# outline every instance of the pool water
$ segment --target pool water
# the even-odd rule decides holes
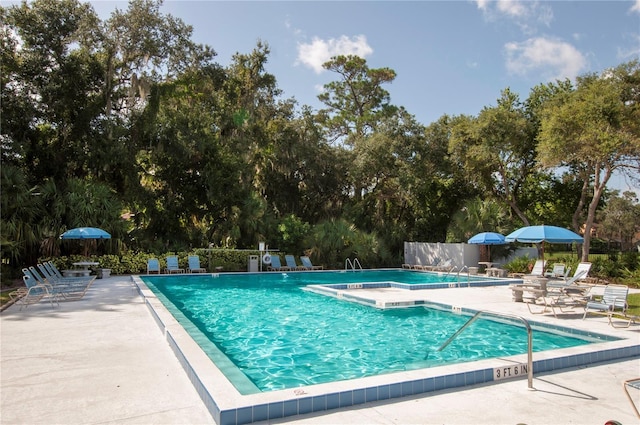
[[[268,391],[443,365],[527,353],[527,335],[524,327],[485,319],[477,320],[444,350],[437,350],[470,317],[439,309],[422,307],[382,310],[302,290],[308,284],[329,283],[389,281],[389,273],[296,272],[284,274],[276,273],[185,276],[142,277],[170,309],[187,330],[194,327],[215,346],[215,350],[206,350],[216,362],[223,355],[256,387],[233,383],[241,392]],[[536,329],[533,333],[533,350],[540,351],[584,345],[594,341]],[[415,279],[424,273],[403,273],[406,278]],[[402,277],[403,271],[389,271],[398,274]]]

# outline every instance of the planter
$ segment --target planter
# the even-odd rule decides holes
[[[99,279],[108,278],[110,277],[111,269],[97,269],[96,271],[98,280]]]

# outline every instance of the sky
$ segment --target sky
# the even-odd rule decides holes
[[[250,53],[259,41],[267,43],[271,51],[265,70],[275,76],[284,98],[295,98],[300,104],[319,109],[323,105],[316,99],[325,83],[339,80],[339,76],[322,68],[322,63],[339,54],[355,54],[366,59],[370,68],[389,67],[397,73],[396,79],[383,87],[390,93],[392,105],[402,106],[422,124],[428,125],[444,115],[477,114],[486,106],[495,106],[502,90],[509,88],[525,100],[535,85],[597,72],[640,57],[640,0],[616,1],[457,0],[443,1],[261,1],[165,0],[160,13],[174,15],[193,27],[193,41],[211,46],[217,53],[216,61],[223,66],[229,65],[235,53]],[[115,8],[126,10],[126,1],[93,0],[92,4],[102,19],[106,19]],[[616,181],[620,189],[640,191],[632,182]]]

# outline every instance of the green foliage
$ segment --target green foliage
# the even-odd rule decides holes
[[[271,246],[276,247],[285,252],[300,254],[304,252],[307,247],[305,245],[305,241],[311,230],[309,223],[303,222],[300,218],[293,215],[290,215],[283,218],[278,226],[278,236],[272,240]]]
[[[573,226],[578,227],[577,217],[585,211],[584,230],[584,240],[582,258],[586,262],[590,251],[591,231],[595,224],[597,209],[613,171],[632,172],[637,169],[637,162],[640,158],[640,105],[637,99],[638,80],[640,76],[640,62],[636,60],[605,71],[600,75],[592,74],[579,77],[575,90],[564,90],[549,99],[541,109],[537,151],[540,164],[547,168],[569,167],[584,184],[579,203],[575,212]]]
[[[620,241],[620,249],[624,251],[633,249],[633,240],[634,236],[640,229],[640,206],[634,192],[626,192],[620,197],[618,191],[614,191],[611,196],[607,201],[606,207],[601,210],[598,215],[600,226],[598,232],[599,236],[612,240]]]
[[[510,273],[523,273],[528,274],[533,266],[535,261],[531,259],[527,256],[521,256],[502,266],[506,270]]]
[[[512,225],[514,220],[582,224],[586,193],[593,193],[592,178],[584,173],[583,158],[597,158],[601,165],[612,159],[638,160],[639,104],[637,97],[638,65],[635,60],[611,71],[612,79],[584,76],[575,88],[567,81],[536,87],[525,103],[507,89],[502,92],[496,106],[483,108],[477,116],[443,117],[426,127],[401,106],[391,105],[391,94],[383,88],[397,77],[392,68],[370,68],[362,57],[336,56],[323,66],[337,76],[319,97],[325,108],[318,111],[284,97],[274,76],[266,72],[270,48],[260,41],[250,53],[236,53],[227,67],[214,63],[214,49],[192,41],[193,29],[179,19],[161,12],[160,0],[133,0],[102,22],[89,3],[72,0],[37,0],[0,8],[0,44],[2,114],[0,118],[2,190],[0,230],[4,277],[41,257],[53,258],[62,253],[65,264],[80,254],[102,255],[115,274],[145,272],[148,255],[156,255],[162,263],[167,252],[178,252],[185,268],[187,252],[201,252],[208,269],[246,270],[248,251],[207,251],[205,247],[254,248],[260,240],[296,255],[308,250],[316,263],[341,268],[345,259],[357,256],[367,267],[400,265],[405,240],[442,241],[446,238],[463,240],[472,229],[495,230]],[[617,214],[635,207],[612,199],[601,220],[607,240],[632,234],[627,214],[622,220]],[[89,225],[106,229],[114,238],[96,243],[60,242],[59,235],[69,228]],[[539,172],[534,155],[543,160],[563,157],[570,173],[559,179],[554,172]],[[478,217],[457,214],[463,207],[472,208],[479,198],[490,207]],[[632,264],[621,261],[617,275],[634,272]]]
[[[453,214],[451,223],[447,231],[447,242],[465,242],[475,234],[488,231],[506,234],[512,226],[511,221],[506,208],[497,202],[484,199],[476,198],[466,202],[461,210]]]

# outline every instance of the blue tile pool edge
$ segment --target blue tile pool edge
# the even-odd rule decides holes
[[[392,373],[378,376],[244,396],[240,395],[237,391],[168,311],[138,276],[132,276],[133,280],[153,317],[166,338],[168,343],[206,407],[218,425],[232,425],[249,423],[341,408],[371,402],[422,394],[494,381],[493,368],[501,368],[514,363],[526,363],[526,355],[520,355],[433,368]],[[629,339],[620,340],[545,352],[534,353],[533,370],[535,374],[607,361],[618,360],[640,355],[640,345]],[[585,347],[592,350],[584,352]]]

